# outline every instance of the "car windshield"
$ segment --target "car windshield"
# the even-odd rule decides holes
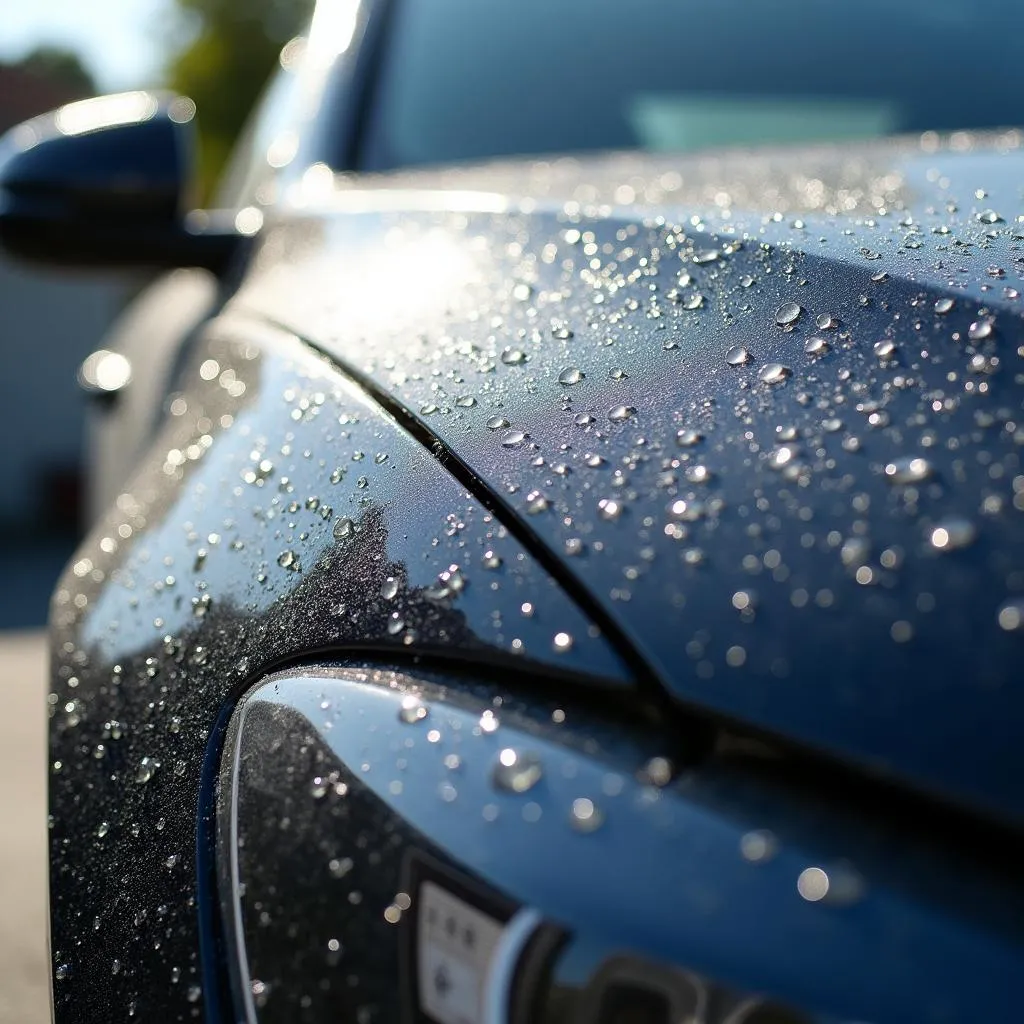
[[[630,148],[654,151],[690,151],[718,146],[848,140],[895,133],[1008,126],[1024,122],[1013,54],[1020,18],[1019,0],[860,0],[856,3],[811,3],[806,0],[396,0],[360,161],[365,170],[526,154]]]

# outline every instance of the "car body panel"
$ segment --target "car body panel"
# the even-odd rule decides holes
[[[221,194],[224,205],[257,207],[228,220],[219,279],[183,270],[146,295],[110,342],[132,364],[132,388],[107,409],[98,480],[112,502],[59,581],[51,612],[50,892],[54,1014],[58,1024],[139,1020],[416,1019],[406,937],[417,914],[410,862],[513,927],[532,970],[516,974],[509,956],[488,987],[519,998],[511,1024],[591,1024],[601,1017],[600,984],[617,971],[701,985],[703,1024],[748,1023],[756,992],[795,1007],[767,1020],[1015,1020],[1022,961],[1020,675],[1024,591],[1020,272],[1022,132],[700,155],[565,157],[378,175],[350,173],[362,163],[393,0],[319,4],[309,39],[291,47]],[[544,777],[521,793],[496,787],[495,760],[507,746],[542,754]],[[249,248],[238,225],[262,225]]]
[[[204,1013],[199,948],[197,849],[205,844],[201,797],[208,744],[216,766],[224,718],[236,697],[274,665],[314,657],[317,651],[390,650],[396,657],[468,661],[560,690],[580,685],[636,702],[631,673],[597,629],[511,534],[416,441],[327,362],[292,337],[251,322],[220,320],[195,344],[158,435],[131,481],[79,550],[56,589],[51,614],[50,898],[56,1020],[83,1022],[115,1019],[184,1020]]]
[[[617,627],[658,680],[680,700],[1019,825],[1024,822],[1024,750],[1016,737],[1024,706],[1015,615],[1024,585],[1024,524],[1018,510],[1022,335],[1017,184],[1023,163],[1019,133],[1000,136],[678,161],[624,157],[602,163],[548,162],[386,176],[353,193],[348,179],[316,196],[321,212],[299,210],[268,226],[234,306],[284,324],[324,350],[446,446],[509,516],[516,516]],[[714,187],[718,206],[694,205]]]
[[[226,740],[217,813],[225,920],[232,921],[231,970],[249,1021],[444,1020],[423,1007],[464,1007],[447,1019],[544,1024],[594,1024],[623,1018],[598,1012],[600,980],[615,964],[632,963],[636,992],[678,988],[691,993],[691,1013],[638,1018],[722,1024],[765,1022],[1008,1020],[1019,998],[1021,889],[1006,861],[951,854],[948,836],[882,816],[850,799],[839,808],[763,763],[724,759],[652,781],[649,764],[665,737],[566,707],[566,719],[552,721],[550,704],[487,685],[486,673],[465,678],[354,664],[276,673],[249,693],[236,712]],[[481,964],[472,947],[425,930],[423,919],[438,902],[426,885],[451,893],[502,927],[502,936]],[[453,940],[461,917],[482,945],[486,927],[456,904]],[[509,948],[511,933],[529,915],[532,941]],[[742,1013],[755,994],[777,1005]],[[509,1000],[499,981],[507,972],[516,978]],[[487,1012],[468,1012],[475,997]]]
[[[211,272],[196,268],[175,270],[148,285],[122,313],[104,340],[104,346],[127,359],[131,376],[116,393],[93,395],[87,423],[87,447],[90,472],[87,481],[86,521],[93,524],[113,504],[136,464],[145,454],[161,422],[166,396],[187,353],[186,339],[217,309],[218,284]]]

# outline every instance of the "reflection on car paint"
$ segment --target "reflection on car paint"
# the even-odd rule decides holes
[[[561,682],[629,692],[631,675],[597,630],[501,524],[445,472],[439,461],[296,339],[251,326],[209,336],[197,347],[180,389],[169,398],[167,423],[139,472],[71,562],[53,597],[51,805],[75,810],[51,820],[54,999],[60,1014],[77,1004],[108,1008],[114,1018],[175,1011],[185,1017],[201,1012],[196,876],[197,804],[205,748],[224,705],[268,666],[316,651],[373,648],[473,659]]]
[[[1020,345],[1023,335],[1016,265],[1020,132],[943,142],[937,139],[739,157],[616,157],[398,173],[337,184],[333,211],[268,229],[235,305],[288,322],[447,447],[548,549],[596,603],[676,697],[986,812],[1024,820],[1020,786],[1024,753],[1013,728],[1024,707],[1016,680],[1024,543],[1020,493]],[[471,211],[457,191],[470,185],[511,198],[505,211]],[[970,756],[949,758],[945,739],[951,720],[971,745]],[[616,208],[616,195],[626,179],[636,202]],[[393,209],[395,190],[417,188],[399,210]]]
[[[218,808],[221,891],[236,991],[254,1021],[317,1020],[333,1012],[346,1019],[448,1022],[448,1018],[526,1024],[614,1024],[619,1021],[709,1024],[998,1019],[1013,1002],[1022,954],[1017,928],[1024,892],[990,861],[953,854],[949,841],[876,818],[773,774],[766,762],[719,759],[652,781],[651,763],[665,737],[564,704],[559,719],[543,703],[520,699],[475,673],[467,677],[361,666],[288,670],[262,681],[236,710],[225,746]],[[423,950],[424,916],[440,908],[450,940]],[[491,962],[486,969],[460,935],[478,925],[487,933]],[[502,766],[519,761],[535,766],[527,785],[508,785]],[[456,1011],[469,1005],[501,1008],[463,1018]],[[498,938],[518,923],[522,931],[513,943]],[[579,828],[581,806],[593,824]]]

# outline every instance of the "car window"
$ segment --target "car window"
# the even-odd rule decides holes
[[[360,163],[368,169],[549,152],[636,148],[658,151],[690,151],[713,146],[853,139],[900,132],[1006,126],[1024,122],[1011,49],[1021,14],[1016,0],[861,0],[857,3],[809,3],[805,0],[397,0]]]
[[[303,40],[295,39],[284,48],[279,63],[241,133],[218,188],[215,205],[230,209],[266,201],[259,191],[271,180],[274,171],[290,160],[298,143],[298,134],[295,128],[294,99],[298,84],[296,52],[301,50]]]

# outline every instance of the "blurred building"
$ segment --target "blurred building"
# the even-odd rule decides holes
[[[0,523],[7,538],[75,528],[79,520],[82,441],[86,399],[76,385],[77,366],[97,345],[133,287],[123,276],[74,273],[16,265],[0,255],[0,474]],[[0,65],[0,133],[23,120],[82,96],[82,82],[52,73],[45,63],[28,61],[21,65]]]

